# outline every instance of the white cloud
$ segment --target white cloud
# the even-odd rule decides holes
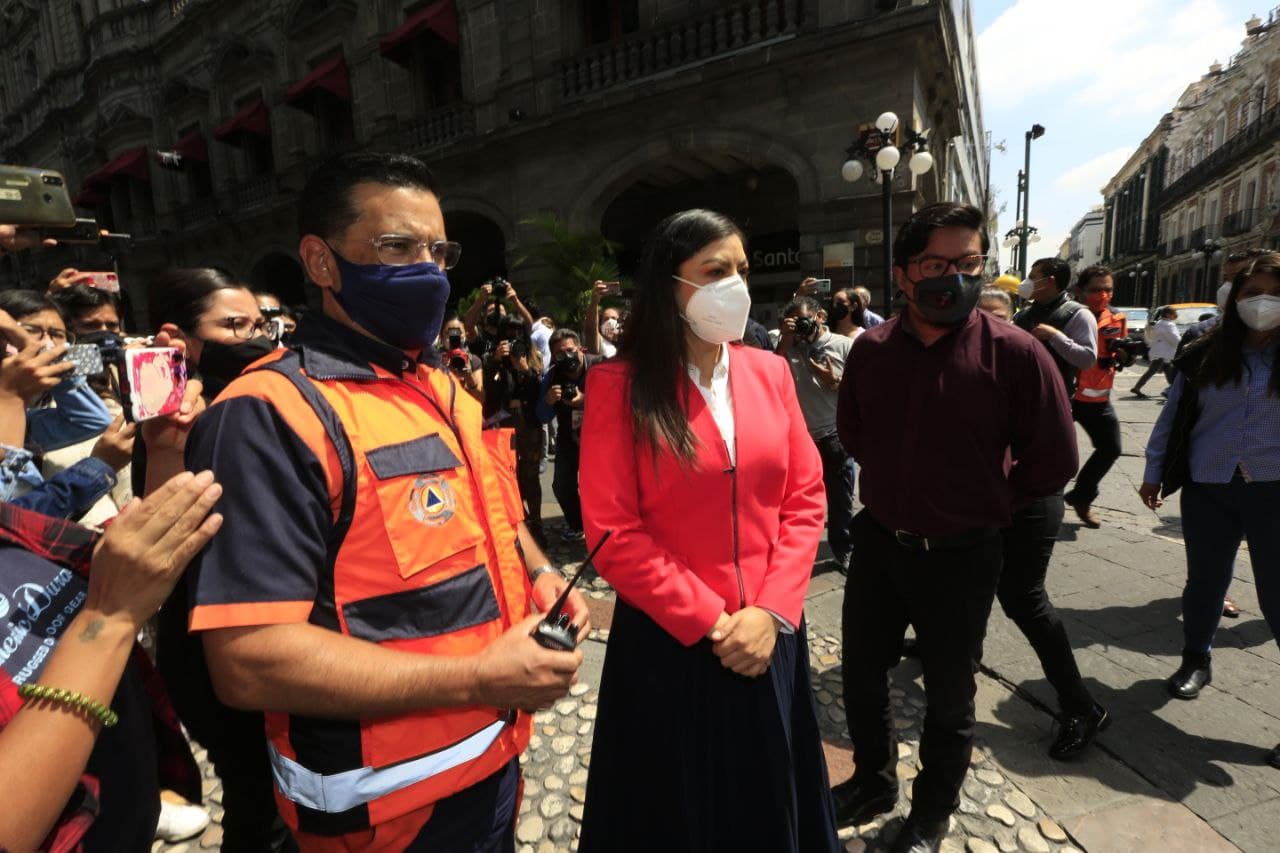
[[[1133,153],[1133,147],[1122,147],[1108,151],[1093,158],[1062,173],[1054,180],[1053,185],[1058,190],[1075,193],[1095,193],[1115,175]]]
[[[978,52],[985,108],[1000,110],[1051,95],[1083,108],[1104,105],[1112,116],[1167,108],[1188,84],[1205,72],[1215,57],[1225,62],[1244,38],[1243,27],[1219,0],[1184,0],[1175,10],[1167,0],[1102,0],[1018,0],[979,35]]]

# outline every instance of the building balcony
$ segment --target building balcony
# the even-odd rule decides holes
[[[277,200],[278,188],[275,174],[266,174],[245,181],[231,188],[230,195],[235,212],[237,213],[247,210],[266,206]]]
[[[1272,144],[1280,141],[1280,104],[1277,104],[1261,115],[1258,119],[1242,128],[1222,145],[1167,186],[1161,194],[1161,206],[1166,206],[1189,194],[1206,183],[1229,172],[1243,163],[1245,159]]]
[[[1246,233],[1263,222],[1266,211],[1259,209],[1250,208],[1237,211],[1225,217],[1222,223],[1222,236],[1227,237],[1237,236]]]
[[[112,54],[129,51],[149,49],[151,45],[151,26],[152,8],[150,4],[142,3],[104,12],[91,19],[87,28],[93,61],[97,62]]]
[[[434,110],[426,116],[406,122],[399,123],[389,135],[387,141],[398,150],[420,155],[471,136],[475,130],[475,109],[469,104],[461,103]]]
[[[211,198],[202,198],[194,201],[177,209],[174,214],[174,218],[179,228],[184,229],[192,228],[208,223],[216,217],[218,208],[215,200]]]
[[[621,85],[635,82],[684,67],[700,64],[793,36],[799,29],[803,13],[801,0],[738,0],[683,21],[593,48],[559,65],[561,93],[566,100],[578,99]]]

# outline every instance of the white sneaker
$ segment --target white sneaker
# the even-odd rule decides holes
[[[156,839],[171,843],[186,840],[197,836],[207,828],[211,821],[208,811],[200,806],[188,804],[177,804],[162,800],[160,815],[155,834]]]

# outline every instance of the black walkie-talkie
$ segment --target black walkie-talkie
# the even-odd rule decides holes
[[[580,566],[566,588],[548,611],[545,617],[537,626],[533,635],[536,642],[548,649],[570,651],[576,649],[578,626],[570,622],[570,617],[562,611],[570,593],[581,577],[584,570],[590,563],[611,535],[612,531],[606,531],[600,540]]]

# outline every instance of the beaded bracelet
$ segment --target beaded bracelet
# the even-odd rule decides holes
[[[23,699],[49,702],[63,705],[97,720],[105,727],[110,728],[118,723],[119,718],[116,712],[96,700],[73,691],[28,682],[19,688],[19,694]]]

